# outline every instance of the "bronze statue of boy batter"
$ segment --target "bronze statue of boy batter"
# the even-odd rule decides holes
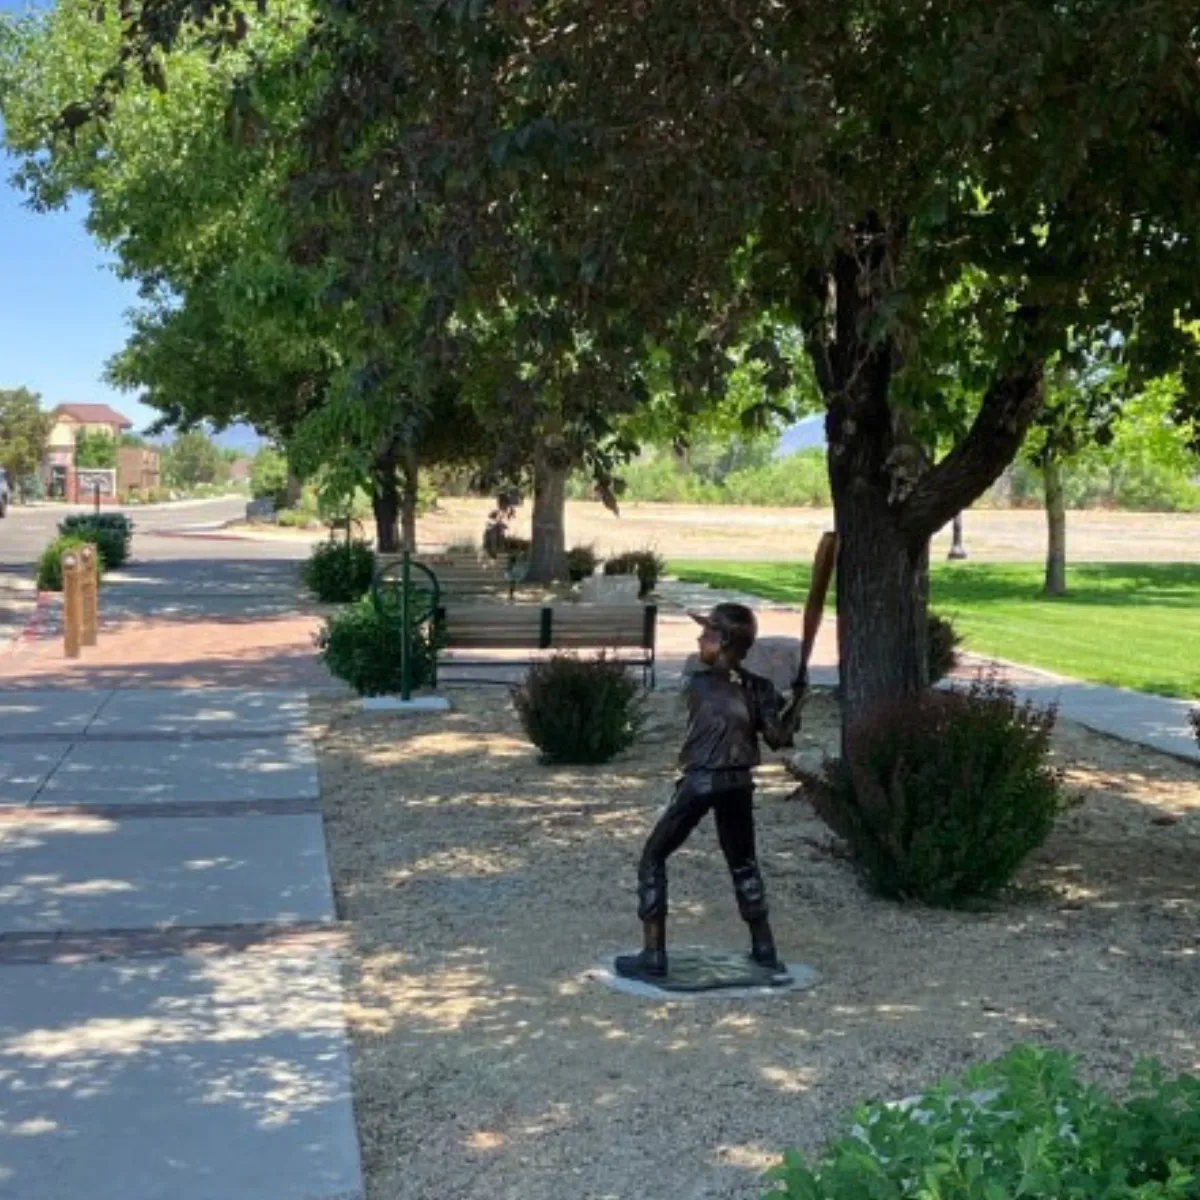
[[[761,762],[760,735],[773,750],[792,745],[806,680],[803,666],[787,703],[770,681],[744,670],[741,665],[758,633],[753,611],[738,603],[718,604],[709,614],[689,613],[704,628],[699,641],[700,666],[687,686],[688,728],[678,762],[682,774],[671,799],[646,841],[638,868],[638,914],[643,923],[644,947],[641,953],[616,957],[616,973],[629,978],[653,981],[666,977],[667,859],[679,849],[709,810],[714,812],[718,836],[732,879],[740,916],[749,924],[752,960],[766,969],[782,971],[769,922],[765,891],[756,856],[752,769]]]

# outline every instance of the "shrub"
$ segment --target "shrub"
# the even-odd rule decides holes
[[[958,649],[963,640],[951,621],[934,613],[929,613],[927,618],[928,626],[928,653],[929,683],[936,683],[951,673],[957,666],[960,660]]]
[[[1200,1196],[1200,1080],[1186,1075],[1167,1080],[1156,1062],[1141,1063],[1135,1070],[1127,1099],[1119,1101],[1079,1080],[1074,1059],[1064,1053],[1025,1046],[902,1103],[871,1102],[855,1109],[849,1134],[827,1146],[809,1167],[800,1155],[791,1154],[767,1176],[774,1182],[770,1195],[788,1200],[862,1200],[867,1197],[937,1196],[939,1200],[990,1200],[1024,1195],[1039,1200],[1086,1196],[1111,1200],[1188,1200]]]
[[[594,574],[598,561],[598,557],[592,545],[574,547],[568,551],[568,575],[571,583],[577,583]]]
[[[1190,711],[1189,718],[1196,741],[1200,745],[1200,708],[1195,708]]]
[[[356,600],[366,594],[372,583],[375,561],[371,546],[365,541],[330,540],[316,545],[302,570],[303,582],[323,602],[342,603]]]
[[[358,695],[371,696],[400,693],[402,686],[402,635],[398,599],[386,593],[377,606],[373,597],[365,596],[329,617],[316,639],[320,657],[332,674],[349,685]],[[434,677],[434,640],[428,628],[422,626],[414,633],[410,649],[410,685],[415,688],[428,684]]]
[[[131,546],[134,525],[131,519],[122,513],[77,514],[66,517],[58,524],[59,531],[63,536],[82,538],[95,544],[105,570],[118,569],[128,560]]]
[[[1009,881],[1020,864],[1048,836],[1061,802],[1061,777],[1046,762],[1057,710],[1018,705],[1012,689],[991,677],[975,681],[967,690],[934,691],[883,706],[848,730],[844,758],[827,762],[821,775],[803,777],[819,815],[847,844],[868,885],[884,896],[947,906],[994,893]]]
[[[278,510],[276,517],[277,524],[283,527],[294,528],[308,528],[319,523],[315,512],[299,509],[286,509]]]
[[[643,724],[643,704],[638,686],[622,663],[602,656],[586,660],[562,653],[531,667],[524,682],[513,690],[514,702],[527,737],[541,751],[544,762],[587,764],[604,763],[634,742]]]
[[[639,596],[644,597],[652,593],[666,566],[665,560],[653,550],[625,552],[606,561],[604,565],[604,573],[609,576],[628,575],[637,575],[639,582]]]
[[[61,592],[63,587],[62,560],[63,555],[70,551],[77,551],[86,544],[93,544],[90,539],[74,535],[60,535],[45,548],[39,560],[36,573],[36,585],[39,591]],[[103,561],[101,557],[100,568],[103,571]]]

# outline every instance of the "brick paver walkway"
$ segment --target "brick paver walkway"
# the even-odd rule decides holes
[[[0,650],[0,1195],[53,1200],[362,1200],[340,977],[341,934],[333,903],[305,692],[330,683],[313,650],[319,614],[305,610],[290,568],[236,561],[188,570],[187,564],[151,563],[104,585],[100,642],[72,662],[63,656],[59,602],[44,600],[27,635]]]

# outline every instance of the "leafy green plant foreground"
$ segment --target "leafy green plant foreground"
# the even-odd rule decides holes
[[[793,1153],[769,1177],[774,1181],[769,1196],[797,1200],[917,1200],[1011,1200],[1196,1200],[1200,1195],[1200,1080],[1187,1075],[1168,1080],[1155,1063],[1139,1064],[1123,1103],[1079,1080],[1075,1059],[1060,1052],[1020,1046],[1004,1057],[902,1103],[865,1103],[852,1114],[850,1132],[809,1162]]]
[[[984,564],[968,562],[935,564],[931,568],[931,603],[941,615],[951,618],[964,639],[964,650],[1047,669],[1080,679],[1175,697],[1200,697],[1200,564],[1090,564],[1067,568],[1068,595],[1054,598],[1041,595],[1043,569],[1035,564]],[[801,606],[807,593],[810,571],[807,563],[682,561],[671,562],[669,571],[683,581],[706,583]]]

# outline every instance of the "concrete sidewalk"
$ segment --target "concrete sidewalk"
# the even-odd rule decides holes
[[[53,1200],[349,1200],[362,1195],[339,970],[339,944],[304,691],[235,689],[71,690],[31,689],[0,692],[0,1195]]]
[[[953,682],[966,682],[980,670],[993,669],[1012,684],[1019,698],[1041,705],[1057,703],[1061,717],[1097,732],[1200,764],[1200,748],[1188,724],[1189,702],[1076,680],[1018,664],[966,654]],[[668,583],[659,587],[667,608],[707,607],[720,602],[733,601],[747,604],[757,612],[762,634],[802,636],[802,609],[773,603],[759,598],[691,584]],[[831,614],[825,617],[814,654],[811,678],[816,685],[833,687],[838,682],[836,620]]]

